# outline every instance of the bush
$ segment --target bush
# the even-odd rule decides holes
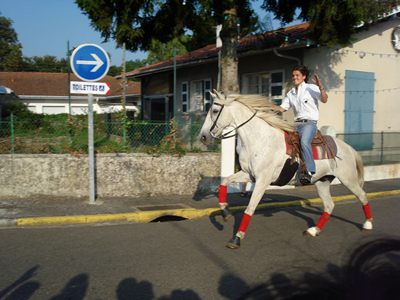
[[[25,104],[21,102],[12,102],[8,101],[10,102],[5,102],[2,106],[1,115],[2,119],[6,119],[11,117],[11,112],[15,118],[16,117],[22,119],[33,119],[37,118],[37,114],[33,112],[29,111],[28,106]]]

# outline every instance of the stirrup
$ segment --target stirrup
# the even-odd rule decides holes
[[[307,172],[309,171],[303,171],[301,174],[301,176],[300,181],[302,185],[309,185],[311,182],[311,177],[312,179],[311,175]]]

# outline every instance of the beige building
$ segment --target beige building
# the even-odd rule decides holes
[[[329,49],[325,47],[311,49],[304,52],[304,64],[313,66],[316,72],[322,79],[329,97],[328,103],[320,106],[321,119],[318,126],[334,126],[337,133],[347,132],[346,123],[352,120],[346,120],[346,114],[352,115],[350,101],[359,101],[361,112],[368,121],[373,123],[364,125],[373,132],[388,131],[400,131],[400,120],[399,116],[400,106],[400,57],[400,44],[396,44],[400,35],[400,20],[398,17],[393,20],[371,26],[369,30],[360,32],[356,37],[357,39],[351,47]],[[366,107],[369,102],[370,108]]]

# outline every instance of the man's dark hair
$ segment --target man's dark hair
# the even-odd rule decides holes
[[[307,83],[308,83],[309,75],[310,75],[310,71],[307,66],[302,65],[298,65],[293,68],[292,72],[296,70],[301,72],[303,76],[304,74],[306,77],[304,81]]]

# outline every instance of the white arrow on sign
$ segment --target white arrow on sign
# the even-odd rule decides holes
[[[95,61],[81,60],[77,60],[76,62],[77,64],[88,65],[95,65],[95,67],[89,72],[96,72],[104,63],[96,54],[92,53],[91,52],[91,56],[95,59]]]

